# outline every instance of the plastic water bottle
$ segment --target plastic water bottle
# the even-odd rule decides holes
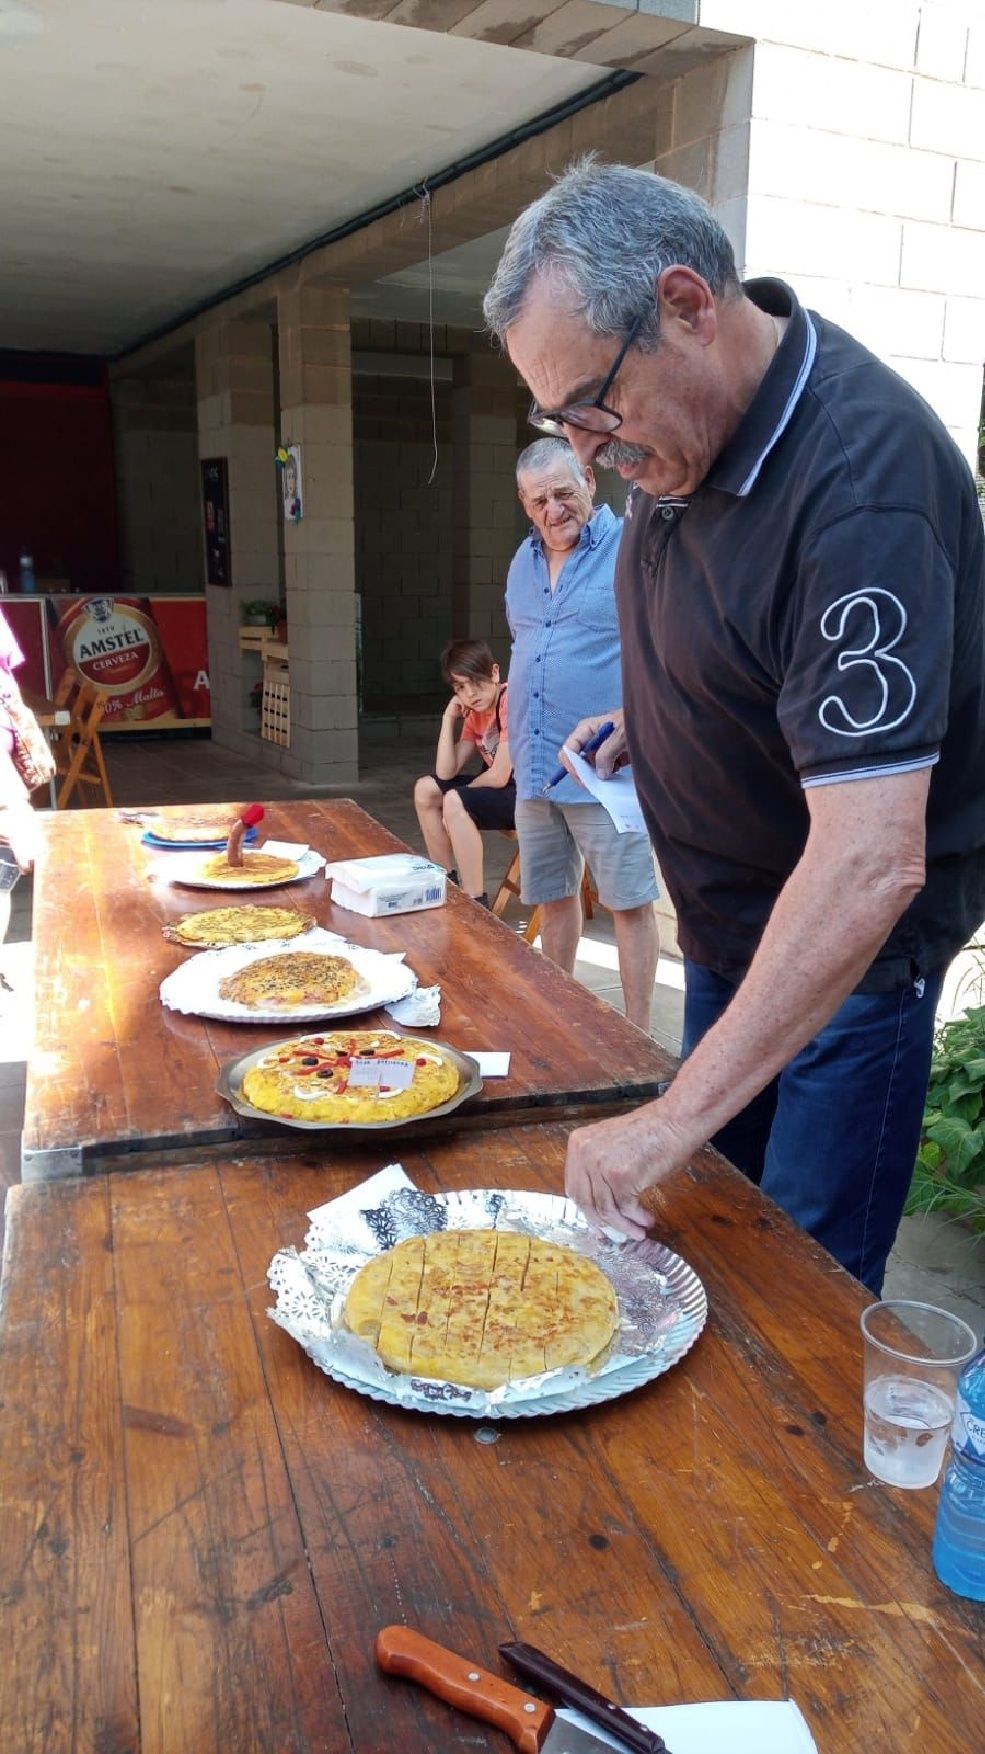
[[[33,593],[36,589],[36,582],[33,558],[25,549],[19,556],[19,588],[21,592]]]
[[[978,1601],[985,1601],[985,1348],[967,1364],[959,1377],[949,1459],[941,1491],[933,1547],[933,1564],[938,1577],[953,1593]]]

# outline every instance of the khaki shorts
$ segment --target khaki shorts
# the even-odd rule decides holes
[[[659,896],[652,850],[647,835],[634,833],[619,834],[601,803],[556,804],[546,800],[517,800],[515,818],[521,862],[521,891],[524,904],[534,906],[565,899],[578,893],[586,860],[602,905],[611,911],[626,911],[656,900]]]

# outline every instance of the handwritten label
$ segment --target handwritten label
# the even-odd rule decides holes
[[[353,1057],[349,1070],[348,1083],[350,1088],[355,1086],[376,1087],[384,1086],[391,1091],[400,1091],[408,1089],[413,1081],[415,1066],[406,1060],[360,1057]]]

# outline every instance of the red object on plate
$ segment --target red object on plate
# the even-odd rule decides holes
[[[263,806],[259,804],[252,804],[243,811],[241,817],[242,822],[248,827],[253,827],[257,825],[263,820],[265,813]]]

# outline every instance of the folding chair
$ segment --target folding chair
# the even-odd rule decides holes
[[[99,795],[90,801],[111,807],[113,802],[98,733],[98,729],[109,699],[108,694],[85,679],[73,688],[74,677],[67,685],[63,677],[55,700],[69,708],[69,724],[61,729],[53,748],[56,765],[56,778],[60,783],[56,799],[56,808],[64,809],[77,789],[94,788]]]
[[[491,912],[499,918],[504,913],[511,897],[520,898],[520,856],[517,850],[491,904]],[[591,920],[594,916],[594,907],[599,899],[591,879],[587,864],[584,865],[581,889],[582,906],[585,919]],[[535,907],[532,912],[522,935],[525,941],[532,944],[540,932],[539,916],[541,910]],[[514,830],[500,830],[504,835],[515,842],[517,837]]]

